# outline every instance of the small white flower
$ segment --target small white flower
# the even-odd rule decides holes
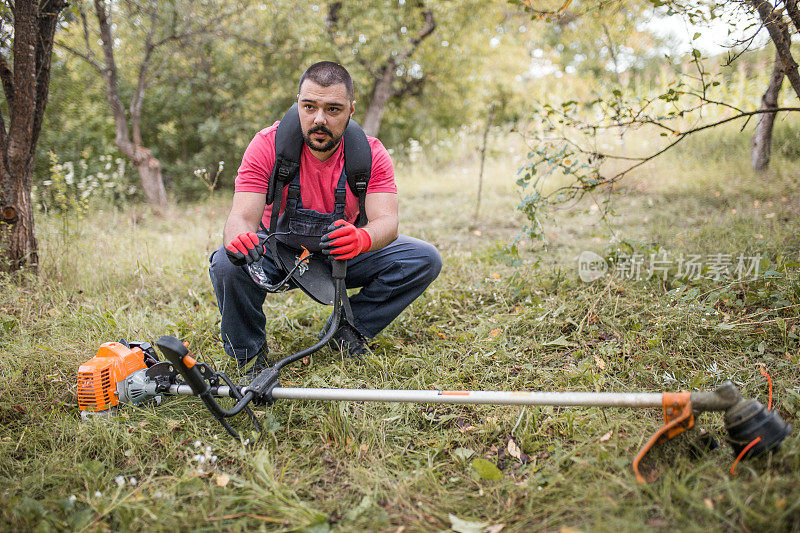
[[[202,475],[203,473],[204,475],[204,470],[202,468],[198,468],[198,474]]]
[[[73,503],[75,502],[77,498],[76,495],[73,494],[69,496],[68,499],[69,502]]]
[[[126,484],[125,479],[122,475],[118,475],[114,480],[116,484],[120,487],[122,487]]]
[[[218,459],[219,458],[215,455],[212,455],[209,460],[210,460],[211,463],[215,463]]]
[[[102,497],[102,493],[99,491],[95,491],[94,494],[95,497],[98,498]]]
[[[206,446],[205,450],[206,452],[206,454],[210,454],[212,450],[212,447],[210,446]]]
[[[129,481],[130,485],[135,486],[138,484],[137,479],[134,477],[130,477]]]
[[[201,446],[202,444],[202,442],[198,440],[194,442],[194,447],[196,448]]]
[[[159,499],[163,497],[163,493],[160,491],[156,491],[153,495],[154,497]]]

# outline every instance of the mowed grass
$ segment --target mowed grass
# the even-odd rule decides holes
[[[228,197],[219,192],[209,202],[175,207],[160,219],[143,209],[93,211],[82,218],[38,217],[42,272],[22,286],[3,281],[0,307],[0,523],[4,530],[115,530],[444,531],[543,531],[715,530],[800,530],[800,444],[795,430],[775,455],[739,464],[736,477],[728,473],[733,461],[719,414],[702,414],[696,429],[656,448],[644,461],[643,470],[655,482],[640,486],[631,472],[631,458],[661,423],[659,410],[537,408],[283,401],[256,410],[266,430],[263,440],[249,447],[231,439],[196,399],[168,398],[160,406],[122,409],[117,416],[81,422],[76,403],[76,369],[105,342],[122,338],[153,341],[165,333],[184,339],[203,360],[236,376],[218,341],[218,312],[207,274],[207,255],[219,245]],[[283,373],[283,386],[584,391],[708,390],[731,378],[747,396],[767,402],[767,384],[759,369],[770,372],[774,389],[773,406],[796,427],[800,395],[799,371],[800,255],[800,164],[778,157],[767,176],[754,176],[746,164],[746,139],[734,142],[722,134],[703,138],[635,175],[611,196],[615,213],[602,221],[592,200],[557,211],[545,223],[545,241],[521,240],[519,257],[503,252],[525,221],[513,209],[521,196],[512,181],[526,149],[516,138],[496,137],[487,162],[480,217],[473,218],[479,159],[468,149],[447,164],[428,156],[398,164],[403,232],[435,242],[444,256],[445,268],[436,283],[372,344],[374,355],[355,361],[324,350]],[[762,255],[758,279],[745,281],[669,277],[634,280],[616,274],[588,284],[578,280],[575,258],[584,249],[609,257],[638,253]],[[287,355],[313,342],[329,311],[297,292],[268,298],[268,341],[274,355]],[[501,479],[484,479],[471,464],[484,458],[501,469]],[[700,428],[722,444],[711,452],[698,447]],[[511,437],[529,459],[524,463],[508,452]],[[243,418],[234,427],[249,431]]]

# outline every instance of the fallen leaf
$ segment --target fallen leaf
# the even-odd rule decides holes
[[[596,354],[594,354],[594,359],[597,366],[599,368],[603,371],[606,367],[606,364],[600,356]]]
[[[460,447],[453,450],[453,454],[457,457],[463,460],[468,460],[473,454],[474,456],[474,451],[470,449]]]
[[[773,212],[765,215],[764,218],[769,219],[773,218],[777,215],[775,214],[777,213]]]
[[[506,524],[502,523],[503,524],[498,524],[489,526],[485,528],[484,532],[487,533],[499,533],[504,529]]]
[[[581,530],[568,526],[563,526],[559,531],[559,533],[581,533]]]
[[[230,481],[230,476],[224,473],[220,473],[222,474],[218,474],[215,480],[216,485],[223,488],[227,486]]]
[[[775,505],[776,509],[783,509],[786,505],[786,498],[781,498],[777,500],[776,499]]]
[[[494,279],[500,279],[501,277],[501,275],[496,273],[492,273],[491,276]]]
[[[613,430],[610,430],[602,436],[599,440],[599,442],[603,443],[604,442],[608,442],[611,438],[613,434]]]
[[[302,358],[302,363],[304,366],[308,366],[309,365],[311,360],[310,356],[307,356]]]
[[[509,455],[519,460],[524,464],[530,462],[530,458],[518,445],[512,436],[508,441],[506,448]]]
[[[451,523],[451,530],[460,533],[482,533],[488,524],[481,522],[464,520],[452,514],[449,514],[449,518]]]
[[[707,498],[704,498],[703,502],[706,507],[711,510],[715,509],[714,508],[714,505],[711,499]]]
[[[491,330],[490,333],[489,333],[491,337],[497,337],[502,331],[502,329],[501,328],[498,328]]]
[[[479,458],[472,461],[471,466],[478,474],[482,478],[490,480],[498,480],[502,479],[503,475],[502,471],[493,463],[485,459]]]

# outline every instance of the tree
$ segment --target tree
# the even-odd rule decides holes
[[[2,215],[0,222],[0,241],[2,245],[0,256],[0,271],[14,272],[26,266],[38,269],[38,251],[31,200],[31,178],[36,147],[48,98],[53,40],[59,17],[66,4],[65,0],[17,0],[13,3],[5,5],[0,13],[0,71],[9,121],[0,113],[0,146],[2,153],[0,168]]]
[[[690,135],[739,120],[746,124],[752,117],[769,116],[781,112],[799,112],[800,106],[780,107],[767,98],[760,108],[752,109],[746,104],[738,104],[724,94],[724,86],[706,66],[706,59],[698,49],[694,48],[687,64],[692,70],[677,76],[665,87],[659,88],[655,95],[627,94],[621,89],[595,93],[590,100],[581,102],[568,96],[560,102],[542,103],[536,111],[542,122],[540,130],[534,134],[534,145],[519,184],[532,189],[522,203],[522,211],[534,222],[544,206],[576,199],[601,187],[607,188],[634,170],[673,148]],[[748,37],[739,42],[745,52],[750,47],[761,30],[766,29],[776,49],[782,73],[789,79],[796,96],[800,99],[800,76],[790,48],[791,41],[785,14],[795,26],[794,32],[800,29],[796,3],[788,0],[780,10],[766,0],[749,0],[735,3],[740,10],[750,15]],[[650,130],[663,141],[643,154],[599,149],[602,138],[612,132],[623,134],[633,130],[640,136]],[[715,3],[652,0],[652,4],[668,6],[673,13],[681,14],[694,23],[719,16],[720,5]],[[560,173],[571,178],[572,182],[547,195],[541,191],[541,176]],[[557,21],[562,11],[538,9],[524,4],[535,16]],[[582,15],[598,9],[598,3],[582,4]],[[534,234],[539,225],[535,223],[528,229]],[[741,51],[729,57],[731,63]]]
[[[126,2],[119,4],[105,0],[93,0],[93,9],[97,22],[96,28],[90,23],[85,3],[80,1],[77,6],[83,37],[83,49],[60,41],[59,46],[84,59],[102,76],[106,87],[106,94],[115,125],[115,145],[133,164],[139,175],[143,191],[149,203],[160,209],[168,205],[162,174],[162,165],[151,149],[146,146],[142,134],[142,111],[147,90],[166,59],[160,52],[166,45],[183,42],[195,36],[212,33],[215,26],[214,19],[223,18],[225,14],[218,11],[210,18],[203,16],[214,11],[213,6],[192,2],[163,3],[159,2]],[[135,88],[131,91],[126,113],[120,86],[120,72],[115,55],[115,49],[119,46],[115,32],[119,32],[123,21],[142,46],[135,69],[136,77]],[[93,45],[95,35],[100,37],[102,60]],[[120,22],[112,23],[113,15],[119,15]]]
[[[419,66],[411,63],[411,58],[423,41],[433,33],[436,28],[436,22],[433,11],[423,0],[415,0],[405,9],[394,12],[394,27],[388,29],[391,33],[383,36],[384,44],[381,48],[381,56],[367,57],[363,54],[356,54],[355,59],[369,74],[371,81],[370,95],[362,125],[367,135],[377,136],[386,106],[389,101],[416,90],[424,83],[425,77]],[[340,45],[354,37],[364,39],[364,35],[350,30],[356,25],[350,24],[350,28],[343,30],[343,20],[354,20],[353,14],[342,10],[344,5],[343,1],[335,1],[330,4],[326,23],[331,39],[335,44]],[[350,41],[348,49],[356,49],[357,42]],[[352,8],[361,11],[364,7],[359,5]],[[419,29],[408,31],[419,23]]]

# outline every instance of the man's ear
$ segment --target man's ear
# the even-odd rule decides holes
[[[355,101],[354,99],[351,103],[351,107],[349,115],[352,119],[352,117],[355,111]]]

